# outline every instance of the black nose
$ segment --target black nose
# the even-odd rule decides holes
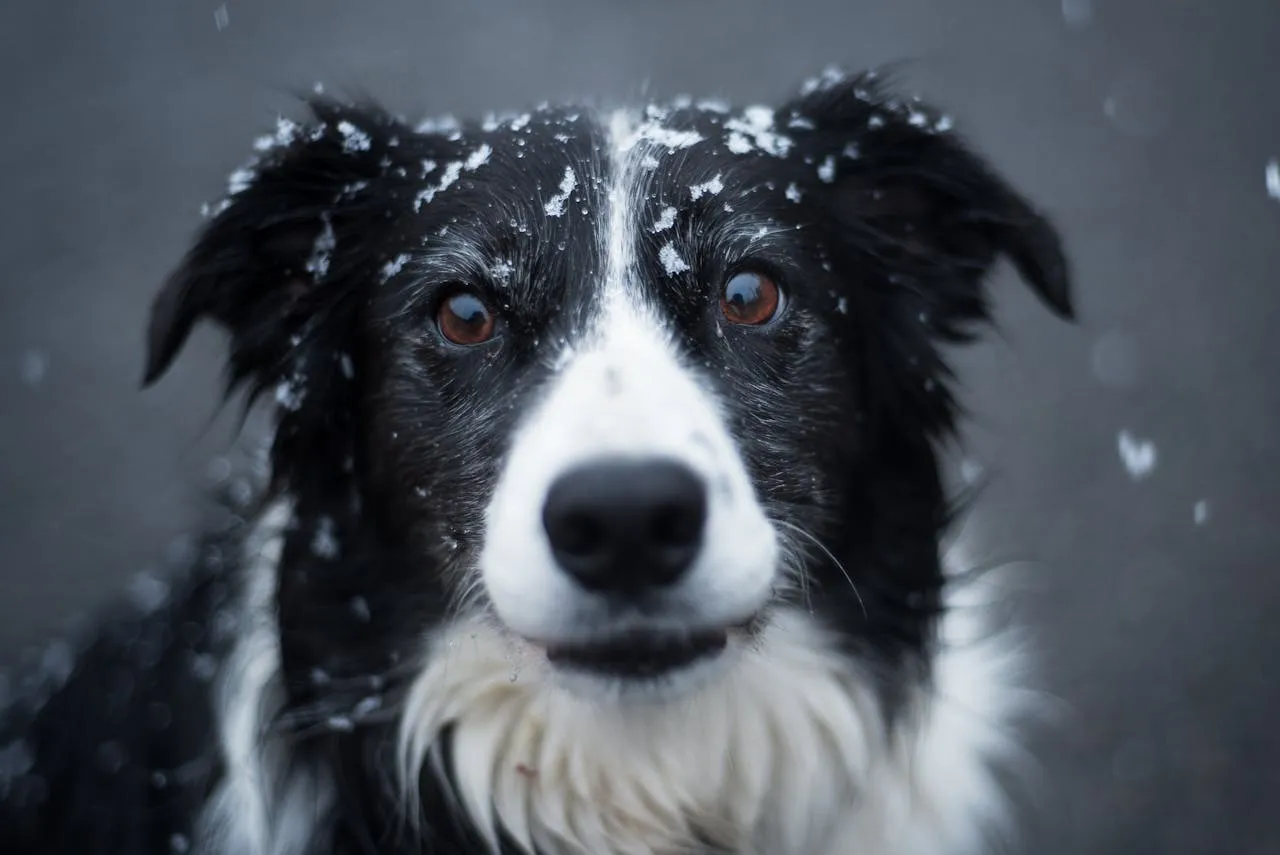
[[[609,461],[580,466],[562,475],[551,485],[543,509],[543,522],[554,555],[561,567],[587,589],[603,592],[628,592],[674,584],[693,563],[701,543],[707,508],[706,491],[701,477],[683,465],[665,460]]]

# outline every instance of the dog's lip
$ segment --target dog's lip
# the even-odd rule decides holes
[[[552,643],[543,646],[547,660],[554,667],[624,678],[650,678],[691,666],[699,661],[717,656],[727,648],[730,633],[728,627],[680,630],[633,629],[594,639]]]
[[[650,678],[691,666],[700,661],[714,658],[725,651],[732,637],[750,633],[759,616],[753,615],[746,619],[722,625],[697,627],[635,626],[589,636],[557,639],[525,639],[526,643],[542,650],[548,663],[556,668],[623,678]]]

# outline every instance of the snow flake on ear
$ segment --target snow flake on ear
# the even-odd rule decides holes
[[[668,242],[659,250],[658,258],[668,276],[674,276],[689,271],[690,267],[677,251],[673,243]]]
[[[327,275],[330,265],[330,260],[332,252],[336,246],[336,237],[328,214],[321,214],[322,227],[313,244],[312,252],[305,263],[305,268],[317,282],[321,280]]]
[[[778,157],[785,157],[794,143],[790,138],[776,132],[774,122],[774,110],[764,106],[753,106],[745,109],[741,115],[732,118],[725,122],[725,128],[727,132],[726,144],[731,153],[746,154],[756,150]]]
[[[848,80],[848,75],[837,66],[829,66],[823,70],[819,76],[806,80],[801,87],[801,95],[807,96],[819,92],[827,91],[844,83]]]
[[[228,196],[234,196],[247,190],[257,178],[257,174],[252,165],[241,167],[232,172],[228,178]]]
[[[559,192],[548,199],[544,206],[545,213],[548,217],[559,218],[565,213],[565,209],[571,195],[577,186],[577,178],[572,166],[566,166],[563,177],[559,185]]]
[[[277,384],[275,395],[276,402],[282,409],[292,412],[296,412],[301,408],[305,395],[305,390],[298,381],[299,377],[282,380]]]
[[[298,138],[300,131],[300,125],[284,117],[278,117],[276,121],[276,128],[274,133],[261,136],[254,141],[254,149],[260,152],[265,152],[290,145]]]
[[[676,208],[668,206],[663,209],[651,229],[651,232],[656,234],[671,228],[674,224],[678,213]]]
[[[353,153],[371,150],[372,140],[368,133],[362,130],[348,120],[342,120],[337,125],[337,130],[343,140],[342,146],[345,153]]]
[[[700,184],[690,186],[690,193],[692,200],[697,201],[705,195],[715,195],[719,193],[725,188],[720,174],[716,174],[712,179]]]
[[[385,283],[398,274],[403,268],[410,258],[409,254],[402,253],[385,263],[380,270],[380,279],[382,283]]]
[[[451,139],[458,139],[461,134],[461,124],[454,116],[449,115],[430,117],[419,122],[415,127],[415,132],[421,134],[437,134],[444,135]]]
[[[726,114],[731,111],[731,107],[727,102],[717,99],[704,99],[697,102],[695,106],[701,111],[720,114]]]

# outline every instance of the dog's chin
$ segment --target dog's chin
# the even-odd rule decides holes
[[[633,702],[667,702],[689,696],[715,680],[729,669],[742,642],[743,629],[735,627],[690,630],[660,630],[634,629],[593,639],[541,643],[551,673],[557,684],[569,693],[588,699]]]

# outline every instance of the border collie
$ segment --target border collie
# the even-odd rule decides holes
[[[959,417],[942,348],[974,337],[988,317],[985,275],[1003,257],[1057,315],[1072,316],[1067,268],[1056,229],[951,131],[949,119],[915,100],[894,98],[875,74],[826,73],[778,108],[689,101],[616,112],[548,107],[473,123],[407,123],[377,107],[314,96],[306,123],[281,120],[231,186],[152,308],[145,382],[161,377],[198,321],[213,320],[229,333],[229,387],[275,398],[268,478],[251,507],[203,541],[191,572],[153,581],[147,607],[103,621],[84,646],[53,645],[15,689],[0,736],[0,847],[7,853],[266,855],[441,853],[532,855],[932,855],[977,851],[1005,814],[1000,773],[1023,702],[1016,644],[984,627],[974,574],[952,574],[944,534],[955,509],[939,461]]]

